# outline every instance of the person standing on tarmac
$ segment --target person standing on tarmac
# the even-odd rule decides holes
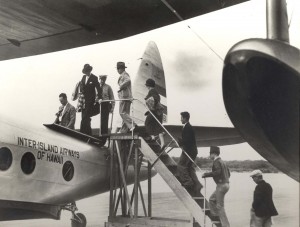
[[[255,189],[253,197],[253,201],[251,210],[251,214],[250,227],[268,227],[272,226],[272,218],[270,217],[278,215],[278,213],[274,205],[272,197],[273,191],[271,185],[264,181],[263,179],[262,172],[259,170],[255,170],[251,172],[250,176],[257,185]]]

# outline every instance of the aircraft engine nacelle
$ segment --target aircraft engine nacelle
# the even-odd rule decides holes
[[[223,72],[223,98],[227,112],[233,124],[237,128],[248,143],[267,160],[276,167],[294,179],[299,181],[299,102],[300,80],[300,50],[281,41],[260,39],[250,39],[240,42],[232,47],[225,58]]]

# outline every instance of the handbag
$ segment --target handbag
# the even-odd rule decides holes
[[[91,107],[91,112],[90,113],[91,117],[98,115],[100,112],[100,105],[97,101],[96,104],[95,102],[92,108]]]
[[[163,115],[164,109],[164,107],[159,101],[156,106],[155,113],[156,111],[156,114],[160,116]]]
[[[146,100],[146,104],[149,109],[149,110],[154,111],[155,111],[156,107],[155,106],[155,101],[153,97],[151,97]]]

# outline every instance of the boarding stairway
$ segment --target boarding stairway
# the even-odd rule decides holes
[[[140,138],[141,146],[140,150],[143,154],[146,159],[150,162],[152,166],[157,172],[164,180],[169,186],[177,197],[184,205],[194,218],[200,227],[209,226],[221,227],[220,221],[213,221],[208,208],[208,202],[205,197],[202,193],[200,197],[192,197],[189,193],[181,184],[175,176],[173,167],[176,163],[167,153],[163,151],[165,155],[161,155],[159,159],[157,155],[143,138]],[[205,182],[203,188],[205,191]]]
[[[158,120],[148,108],[144,103],[138,100],[132,100],[139,102],[144,105],[149,112],[156,120],[164,130],[164,134],[170,138],[169,143],[162,149],[160,148],[160,144],[156,141],[146,139],[145,135],[137,130],[136,134],[137,134],[140,145],[136,147],[141,153],[144,159],[146,159],[151,169],[154,168],[156,171],[168,185],[172,190],[178,199],[182,202],[193,218],[194,222],[193,226],[202,227],[221,227],[221,224],[219,220],[212,220],[216,217],[212,217],[210,213],[208,202],[206,198],[206,180],[201,178],[199,180],[203,187],[201,192],[198,193],[197,197],[192,197],[190,193],[183,187],[175,175],[177,171],[177,164],[169,155],[170,151],[174,148],[180,148],[179,145],[172,135],[167,130]],[[184,150],[183,151],[190,159],[197,168],[198,170],[202,171],[196,164],[188,155]],[[133,131],[132,133],[132,139],[134,136]]]

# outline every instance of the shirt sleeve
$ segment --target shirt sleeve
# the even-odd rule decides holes
[[[222,170],[221,163],[218,161],[217,160],[214,164],[214,168],[215,167],[213,171],[211,172],[206,173],[206,177],[211,177],[220,176],[222,174]]]
[[[108,93],[110,101],[111,100],[115,100],[112,88],[109,86],[108,89]],[[111,110],[113,111],[115,106],[115,102],[111,102]]]
[[[100,84],[97,78],[97,76],[95,82],[95,87],[98,94],[97,95],[97,96],[100,100],[102,97],[102,87],[101,89]]]

